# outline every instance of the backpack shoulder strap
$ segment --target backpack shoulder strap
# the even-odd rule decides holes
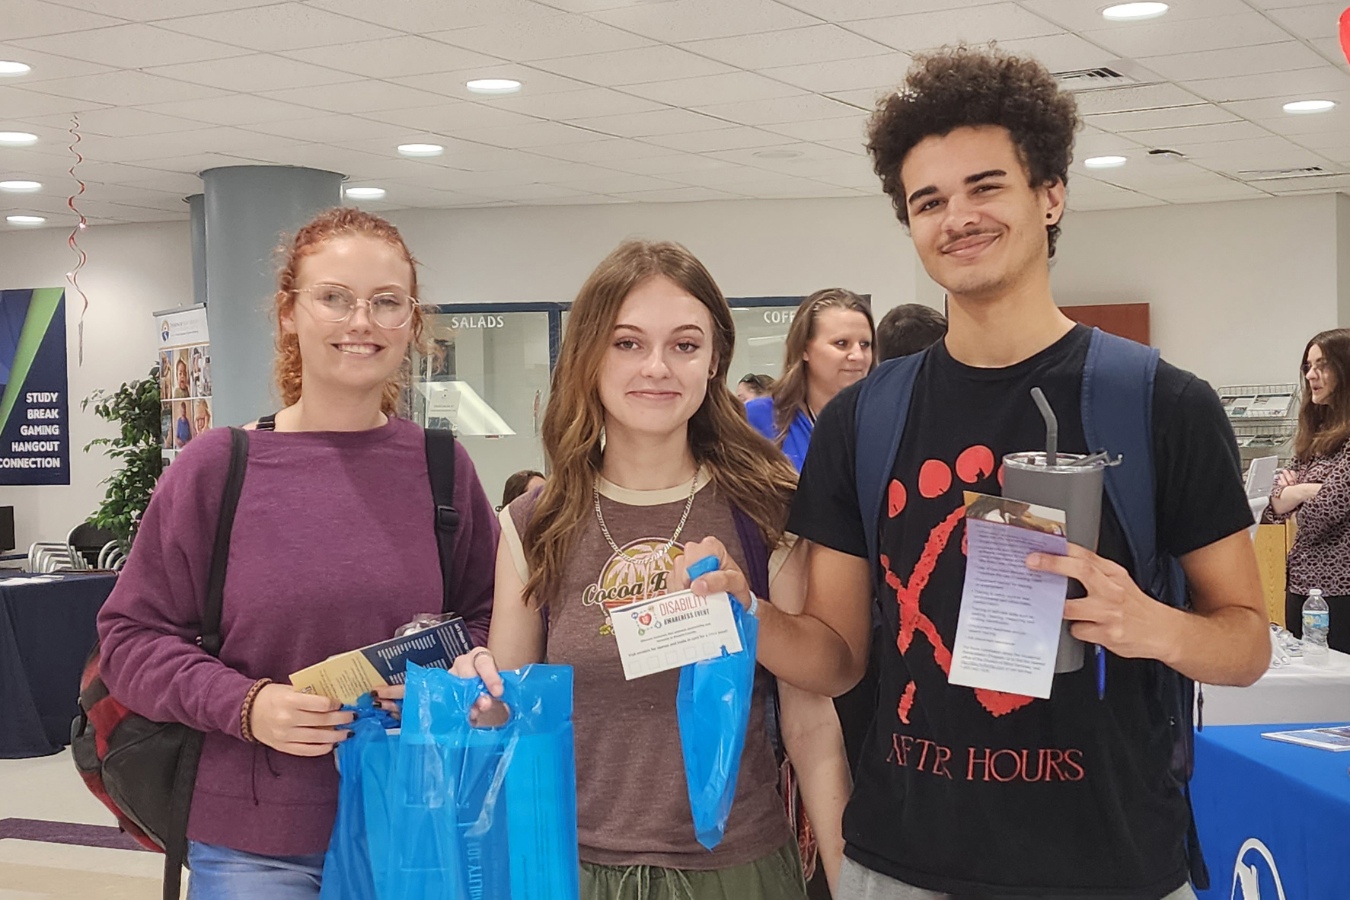
[[[886,361],[862,382],[855,411],[855,478],[859,507],[867,543],[868,556],[875,582],[879,575],[879,523],[888,484],[905,428],[915,383],[927,354],[925,350],[915,354]]]
[[[247,467],[249,437],[246,431],[237,427],[230,427],[231,446],[229,462],[212,552],[199,641],[203,650],[212,656],[219,657],[222,641],[220,632],[223,604],[223,593],[234,521]],[[204,736],[200,731],[188,730],[174,769],[170,805],[170,833],[165,836],[164,900],[177,900],[180,895],[182,871],[186,862],[188,821]]]
[[[740,544],[749,570],[746,574],[752,591],[764,601],[769,601],[769,551],[765,540],[758,527],[750,517],[737,507],[733,506],[732,511]]]
[[[454,537],[461,518],[454,506],[455,456],[455,440],[452,431],[441,429],[425,429],[426,456],[434,506],[434,523],[442,576],[442,613],[453,612],[452,582]]]

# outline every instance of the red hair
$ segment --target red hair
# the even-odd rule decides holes
[[[421,347],[425,319],[418,302],[417,263],[396,227],[382,217],[354,208],[339,207],[324,211],[297,231],[290,241],[277,249],[280,260],[274,314],[277,324],[274,374],[277,388],[284,406],[291,406],[299,400],[302,392],[302,360],[297,336],[281,327],[282,317],[291,313],[296,299],[295,283],[300,262],[305,256],[315,252],[328,240],[341,237],[361,236],[379,239],[396,248],[410,267],[413,304],[410,347]],[[387,383],[382,397],[381,410],[388,415],[396,415],[411,367],[406,360],[397,375]]]

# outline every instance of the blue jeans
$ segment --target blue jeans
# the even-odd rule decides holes
[[[324,854],[277,857],[254,854],[221,846],[190,841],[188,852],[189,877],[187,900],[308,900],[315,900],[319,897]]]

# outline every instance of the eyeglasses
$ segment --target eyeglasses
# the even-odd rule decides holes
[[[1323,358],[1311,364],[1305,361],[1300,367],[1301,373],[1305,376],[1312,372],[1318,373],[1319,375],[1325,373],[1328,368],[1327,360]]]
[[[388,329],[398,329],[408,324],[413,316],[416,301],[406,293],[391,291],[380,292],[367,299],[357,297],[351,290],[341,285],[321,284],[295,290],[300,294],[306,294],[310,300],[310,306],[315,315],[322,320],[333,323],[344,322],[350,318],[361,303],[368,305],[370,321],[377,326]]]

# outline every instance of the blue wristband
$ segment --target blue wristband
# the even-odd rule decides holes
[[[755,593],[751,590],[750,595],[751,600],[746,612],[751,616],[757,618],[757,611],[759,604],[759,599]]]

